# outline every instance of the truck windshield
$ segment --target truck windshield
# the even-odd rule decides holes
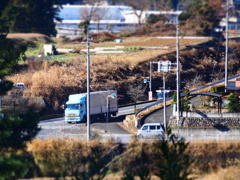
[[[67,104],[67,108],[65,109],[71,110],[69,109],[73,110],[76,110],[81,108],[83,106],[80,104]]]

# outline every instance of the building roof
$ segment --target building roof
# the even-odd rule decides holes
[[[88,5],[64,5],[62,9],[61,9],[59,13],[59,17],[64,20],[79,20],[83,19],[84,13],[87,14],[88,14],[92,11],[96,10],[96,16],[98,16],[102,19],[100,20],[120,20],[124,19],[123,11],[126,10],[132,10],[132,8],[127,6],[100,6],[96,7]]]
[[[118,6],[102,5],[98,6],[84,5],[63,5],[58,15],[63,21],[64,22],[68,22],[72,21],[79,22],[85,20],[84,15],[88,14],[92,11],[96,10],[95,17],[92,18],[91,21],[98,21],[100,20],[102,22],[106,21],[111,22],[111,21],[124,23],[138,23],[138,18],[135,13],[140,13],[140,11],[133,12],[135,11],[129,6]],[[146,18],[151,14],[155,14],[156,15],[160,14],[172,16],[170,21],[173,21],[173,16],[179,15],[183,11],[145,11],[142,13],[142,17],[141,19],[142,23],[145,23]]]

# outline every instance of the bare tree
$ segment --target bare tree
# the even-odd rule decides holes
[[[123,2],[129,6],[131,6],[133,10],[135,15],[137,16],[138,20],[138,25],[140,29],[142,22],[142,18],[143,12],[150,9],[151,7],[151,2],[150,4],[149,0],[122,0]]]
[[[96,15],[99,9],[99,6],[101,1],[99,0],[86,0],[85,3],[90,7],[82,8],[81,7],[80,13],[79,11],[81,20],[83,20],[82,24],[81,22],[79,26],[79,27],[83,27],[85,32],[87,28],[88,29],[89,24],[90,26],[90,21],[93,20],[93,19]]]
[[[167,2],[166,4],[166,0],[153,0],[151,1],[152,5],[152,8],[155,10],[161,10],[161,11],[165,10],[169,10],[170,8],[168,4]]]
[[[218,72],[212,73],[211,78],[213,82],[216,81],[218,81],[224,78],[224,72],[220,70]]]
[[[142,100],[146,97],[145,92],[147,87],[142,85],[143,84],[138,84],[134,85],[130,85],[128,89],[127,93],[131,99],[132,100],[133,100],[135,105],[134,108],[134,113],[136,109],[136,105],[137,101]]]
[[[98,8],[93,17],[93,20],[97,22],[97,27],[96,25],[97,31],[98,33],[99,31],[100,25],[100,21],[104,18],[103,17],[109,18],[106,16],[108,12],[108,9],[106,8]]]
[[[186,84],[186,86],[190,88],[191,87],[197,87],[202,85],[202,81],[203,79],[202,75],[196,75],[194,78],[189,80]]]
[[[89,27],[91,21],[95,21],[96,23],[96,30],[99,31],[100,22],[103,18],[107,18],[106,16],[108,12],[108,8],[104,8],[101,0],[87,0],[84,2],[88,5],[84,8],[81,8],[80,13],[81,20],[83,20],[83,21],[79,26],[79,27],[88,28],[88,25]]]

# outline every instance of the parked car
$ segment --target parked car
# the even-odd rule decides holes
[[[148,123],[144,124],[138,131],[137,134],[137,138],[140,139],[146,138],[147,139],[152,139],[156,138],[160,139],[164,137],[165,132],[163,123]]]
[[[27,85],[24,83],[17,83],[13,85],[16,87],[25,87]]]

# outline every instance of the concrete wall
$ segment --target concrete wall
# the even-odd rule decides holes
[[[183,112],[182,117],[192,117],[207,118],[240,118],[240,113],[224,113],[210,112],[206,112],[208,113],[197,111],[199,112]]]
[[[196,128],[207,127],[240,127],[240,117],[234,117],[228,116],[224,117],[218,116],[220,117],[206,117],[198,116],[200,117],[195,116],[197,117],[180,117],[179,122],[179,126],[184,127],[192,127]],[[171,127],[176,127],[177,125],[177,121],[175,116],[171,116],[169,120],[168,125]]]
[[[202,141],[209,140],[220,141],[224,140],[231,141],[239,141],[240,133],[240,129],[230,129],[220,130],[216,128],[197,128],[199,129],[193,128],[178,128],[180,129],[175,128],[171,131],[175,134],[177,134],[181,137],[188,141]]]

